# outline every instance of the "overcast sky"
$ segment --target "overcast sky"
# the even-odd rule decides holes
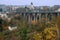
[[[56,5],[60,5],[60,0],[0,0],[0,4],[13,5],[30,5],[31,2],[33,2],[34,6],[51,6]]]

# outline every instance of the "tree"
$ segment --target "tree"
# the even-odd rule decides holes
[[[20,34],[21,36],[21,40],[27,40],[27,27],[25,27],[21,30]]]

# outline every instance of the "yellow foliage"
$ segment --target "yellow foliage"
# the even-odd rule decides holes
[[[50,35],[46,35],[46,39],[51,39],[52,36]]]
[[[46,28],[45,27],[44,32],[46,35],[46,40],[52,39],[56,39],[57,34],[56,36],[57,29],[56,27],[49,27],[51,28]],[[54,32],[55,30],[56,32]]]
[[[40,32],[34,32],[33,34],[33,38],[36,40],[43,40],[42,36],[42,32],[38,33]]]

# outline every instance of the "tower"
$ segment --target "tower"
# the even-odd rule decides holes
[[[34,7],[32,1],[29,8],[30,10],[34,10]]]

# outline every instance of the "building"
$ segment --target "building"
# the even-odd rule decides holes
[[[4,12],[6,10],[5,7],[7,6],[3,5],[0,5],[0,12]]]
[[[7,5],[0,5],[0,12],[3,13],[8,13],[13,11],[19,7],[19,6]]]
[[[4,5],[0,5],[0,12],[9,13],[10,17],[13,17],[15,14],[14,13],[18,14],[23,17],[21,19],[24,17],[26,21],[30,23],[33,22],[38,22],[39,20],[39,22],[45,19],[47,21],[49,21],[57,17],[58,16],[60,16],[60,6],[59,5],[51,6],[53,7],[47,6],[42,6],[36,7],[38,6],[33,6],[33,3],[31,3],[31,5],[26,6],[28,5],[24,6],[12,6],[14,5],[8,6]]]
[[[57,8],[56,10],[55,9],[52,9],[53,7],[49,7],[49,6],[42,6],[37,8],[34,5],[32,9],[30,4],[30,7],[27,7],[27,6],[25,8],[18,8],[18,9],[16,9],[16,13],[21,15],[20,16],[24,17],[26,19],[27,22],[32,23],[33,22],[35,23],[35,22],[38,22],[38,21],[40,22],[45,19],[46,21],[50,21],[57,17],[60,16],[60,8]],[[33,10],[32,10],[33,9]]]

